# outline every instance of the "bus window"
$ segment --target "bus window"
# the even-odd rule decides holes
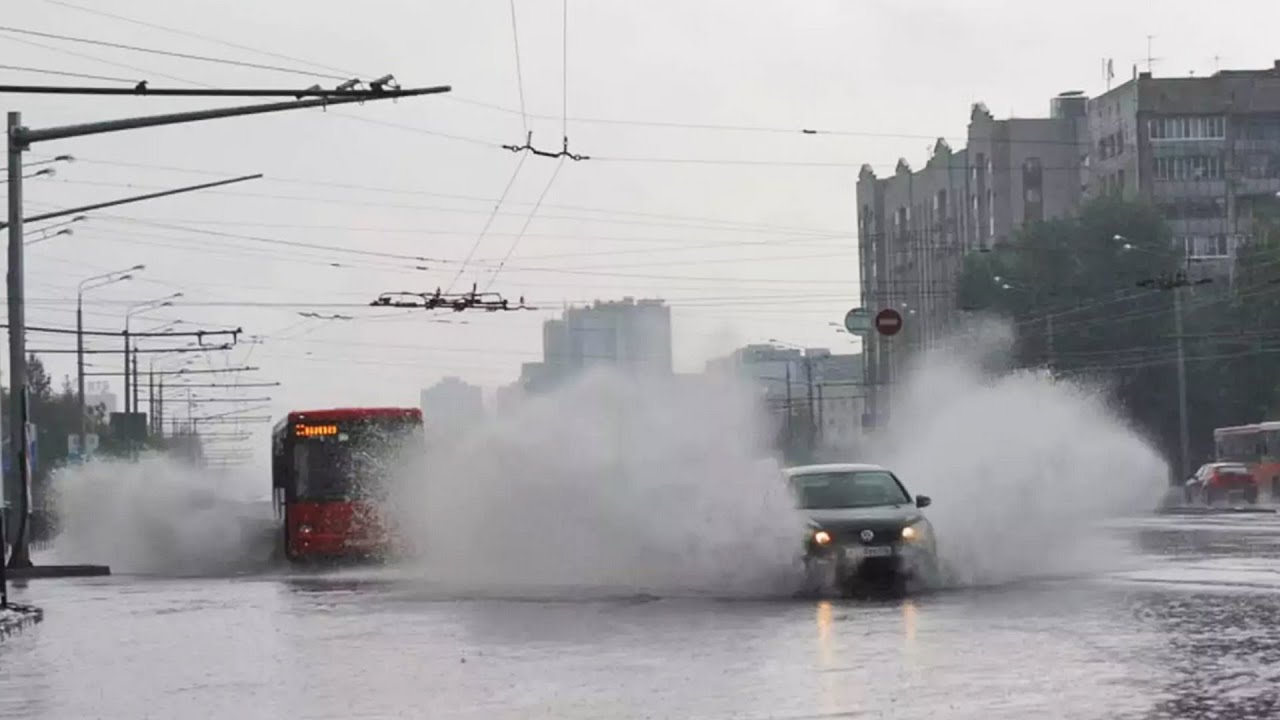
[[[1265,447],[1264,454],[1269,461],[1274,462],[1280,459],[1280,429],[1268,430],[1263,433]]]
[[[1238,432],[1220,435],[1217,440],[1217,460],[1221,462],[1231,462],[1254,463],[1258,462],[1260,458],[1259,446],[1262,441],[1260,434],[1256,432]]]

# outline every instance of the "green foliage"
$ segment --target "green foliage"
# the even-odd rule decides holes
[[[1060,374],[1107,380],[1120,405],[1140,429],[1158,442],[1171,460],[1178,457],[1177,341],[1174,292],[1181,293],[1192,464],[1211,458],[1213,428],[1274,418],[1280,400],[1280,330],[1280,222],[1264,223],[1255,240],[1240,251],[1232,282],[1195,283],[1202,274],[1173,248],[1168,228],[1153,207],[1107,199],[1085,206],[1078,217],[1029,225],[1012,244],[967,256],[957,284],[957,301],[962,309],[1009,317],[1017,331],[1016,363],[1025,366],[1050,366]]]
[[[33,475],[33,498],[37,507],[41,506],[47,496],[46,490],[51,473],[66,462],[68,451],[68,436],[79,432],[79,405],[76,392],[69,378],[64,378],[60,390],[55,392],[53,382],[42,362],[37,356],[31,354],[28,358],[28,393],[30,404],[30,420],[36,425],[37,433],[35,471]],[[98,406],[86,408],[87,421],[86,428],[88,432],[106,435],[105,408]],[[10,396],[5,389],[0,395],[0,410],[4,417],[5,446],[8,446]]]

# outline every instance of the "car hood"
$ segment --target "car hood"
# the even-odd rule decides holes
[[[853,530],[898,530],[921,520],[925,516],[913,505],[902,505],[898,506],[881,506],[861,508],[821,509],[801,510],[815,524],[830,531]]]

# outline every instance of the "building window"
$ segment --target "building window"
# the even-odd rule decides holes
[[[1270,153],[1251,153],[1244,158],[1244,170],[1246,177],[1258,179],[1266,179],[1280,177],[1280,163],[1277,163],[1277,156]]]
[[[1225,139],[1225,116],[1179,116],[1153,118],[1149,120],[1149,136],[1152,141],[1172,141],[1218,139]]]
[[[1156,180],[1177,181],[1215,180],[1223,178],[1223,163],[1220,155],[1193,155],[1191,156],[1168,156],[1155,158],[1154,167]]]
[[[1221,234],[1209,236],[1186,236],[1182,238],[1186,256],[1190,258],[1202,259],[1215,258],[1225,258],[1230,256],[1231,245],[1230,238],[1226,235]]]
[[[1159,206],[1160,213],[1166,220],[1206,220],[1221,219],[1226,216],[1226,204],[1224,198],[1184,198],[1174,202],[1166,203]]]

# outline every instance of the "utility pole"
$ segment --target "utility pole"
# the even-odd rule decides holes
[[[158,380],[158,394],[156,400],[156,404],[155,413],[156,417],[155,424],[157,433],[162,440],[164,436],[163,413],[164,389],[164,380],[162,375]]]
[[[1055,363],[1055,343],[1053,321],[1053,315],[1051,314],[1046,317],[1046,339],[1047,359],[1049,367],[1052,368]]]
[[[124,410],[125,414],[131,413],[130,372],[130,350],[129,329],[127,323],[123,332],[123,339],[124,345],[123,349],[124,375]]]
[[[132,407],[135,414],[138,412],[139,398],[139,385],[138,362],[136,347],[132,354],[132,374],[133,378],[132,383]]]
[[[788,360],[785,365],[785,404],[786,422],[787,454],[793,452],[794,440],[793,417],[794,412],[792,394],[791,362]]]
[[[149,434],[155,434],[156,406],[156,391],[154,369],[154,361],[149,369],[148,384],[148,430]]]
[[[807,351],[801,351],[806,373],[807,424],[806,431],[806,451],[808,455],[806,462],[811,461],[816,444],[816,435],[817,431],[815,413],[814,383],[812,369],[812,360]]]
[[[1175,331],[1177,347],[1177,374],[1179,405],[1180,445],[1181,475],[1179,479],[1184,481],[1190,474],[1189,441],[1186,371],[1184,347],[1183,309],[1181,296],[1182,288],[1176,284],[1173,288]]]
[[[26,405],[27,383],[25,356],[24,244],[22,219],[23,207],[23,175],[21,150],[10,140],[7,154],[9,235],[7,287],[8,291],[8,312],[10,343],[10,444],[12,475],[17,478],[18,491],[15,495],[24,497],[29,485],[29,458],[26,451],[26,428],[29,416]],[[25,517],[18,517],[19,532],[13,544],[13,552],[9,559],[16,568],[30,565],[30,559],[23,541],[27,522]],[[7,131],[10,138],[21,128],[21,114],[11,111],[7,115]],[[26,507],[25,498],[21,497],[17,504],[20,514],[25,516],[31,509]],[[0,493],[7,500],[9,493]]]

